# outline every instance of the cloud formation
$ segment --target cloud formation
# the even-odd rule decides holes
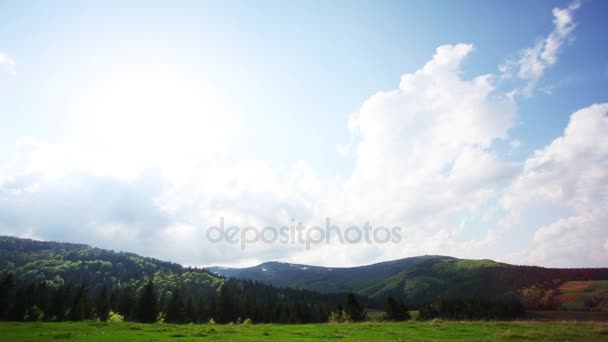
[[[501,203],[503,208],[511,215],[509,225],[520,224],[526,213],[536,215],[540,209],[563,213],[560,217],[536,230],[532,248],[519,257],[523,260],[527,260],[546,265],[574,266],[580,264],[600,266],[608,261],[603,245],[608,238],[608,136],[608,103],[594,105],[577,111],[571,117],[564,134],[526,160],[522,171],[505,191]]]
[[[476,210],[494,196],[496,181],[513,172],[512,166],[502,161],[493,149],[493,142],[506,139],[516,117],[515,103],[508,97],[494,92],[493,76],[481,75],[469,80],[462,79],[460,65],[473,49],[471,44],[441,45],[431,60],[416,72],[403,75],[398,89],[375,94],[362,105],[361,109],[351,120],[351,126],[360,138],[356,148],[356,164],[352,175],[345,185],[347,208],[343,211],[360,213],[367,217],[405,223],[414,230],[431,232],[457,227],[457,221],[453,216]]]
[[[518,60],[511,60],[500,66],[501,73],[508,77],[512,77],[514,71],[516,77],[527,82],[525,86],[520,91],[525,96],[531,96],[544,73],[546,69],[557,62],[557,57],[563,45],[571,39],[576,24],[573,17],[574,13],[581,5],[581,1],[575,0],[567,7],[562,9],[558,8],[553,8],[553,31],[543,39],[538,41],[533,47],[527,48],[520,52],[520,56]]]
[[[341,249],[343,258],[336,263],[348,264],[427,253],[465,253],[452,239],[458,236],[458,225],[463,215],[477,211],[497,196],[496,181],[513,174],[513,166],[501,160],[493,147],[495,141],[507,138],[516,116],[515,105],[509,97],[494,92],[493,77],[487,74],[465,80],[461,76],[461,62],[474,50],[470,44],[440,46],[432,59],[416,72],[404,75],[398,89],[376,94],[364,102],[360,110],[350,121],[356,138],[356,166],[351,176],[344,179],[322,179],[309,164],[301,162],[285,173],[278,173],[261,161],[245,161],[238,164],[215,165],[202,162],[185,177],[171,178],[162,170],[164,163],[152,170],[143,170],[126,178],[112,171],[118,168],[101,166],[118,162],[110,158],[103,160],[103,154],[27,139],[20,143],[17,160],[2,171],[0,198],[4,204],[0,216],[0,227],[3,233],[82,242],[130,250],[192,264],[226,263],[245,260],[296,259],[300,262],[321,262]],[[230,225],[290,225],[292,217],[309,225],[323,224],[327,215],[336,223],[345,227],[370,221],[372,225],[399,225],[407,228],[410,236],[402,246],[320,246],[307,253],[294,246],[254,245],[244,253],[237,246],[224,244],[212,245],[205,241],[204,230],[224,216]],[[469,252],[486,245],[481,242],[471,242]]]
[[[7,72],[13,74],[16,72],[16,62],[8,55],[6,53],[0,52],[0,72]]]
[[[145,150],[157,164],[143,169],[130,166],[131,154],[114,152],[133,139],[131,133],[147,116],[138,116],[131,128],[123,127],[126,136],[103,152],[26,138],[18,142],[15,160],[0,168],[0,234],[87,243],[102,247],[126,250],[192,265],[229,264],[251,264],[272,259],[312,264],[353,265],[423,254],[443,254],[461,257],[492,258],[519,263],[567,266],[591,266],[605,264],[608,246],[607,223],[608,201],[608,104],[597,104],[573,113],[564,134],[520,163],[505,160],[504,146],[515,150],[526,143],[509,136],[518,119],[516,97],[496,90],[501,75],[484,74],[465,78],[461,63],[474,52],[473,44],[439,45],[431,59],[417,70],[404,74],[393,90],[379,92],[367,98],[349,120],[350,143],[338,149],[354,161],[353,172],[344,178],[330,179],[319,176],[314,167],[302,161],[285,170],[278,170],[259,160],[230,161],[217,158],[211,138],[205,146],[205,154],[196,153],[201,144],[185,139],[166,144],[161,152],[142,141],[134,151]],[[281,226],[300,221],[309,226],[323,224],[329,215],[335,225],[397,225],[404,228],[404,238],[399,245],[320,245],[307,252],[302,246],[257,244],[242,252],[238,245],[208,243],[204,230],[224,217],[228,225]],[[570,37],[575,26],[572,15],[580,5],[577,1],[564,9],[554,9],[554,31],[532,48],[523,51],[520,59],[510,65],[518,78],[527,82],[522,91],[530,95],[548,66],[555,64],[560,50]],[[518,229],[527,231],[529,245],[519,244],[504,255],[495,250],[508,239],[506,233]],[[157,139],[168,126],[160,121],[149,135],[156,144],[165,145],[168,139]],[[193,136],[202,135],[183,113],[176,132],[189,125]],[[12,61],[0,53],[0,65],[13,65]],[[189,106],[173,108],[170,101],[162,102],[168,111]],[[113,104],[103,111],[112,112],[118,104]],[[149,97],[148,92],[142,92],[142,101]],[[543,216],[543,222],[533,216]]]

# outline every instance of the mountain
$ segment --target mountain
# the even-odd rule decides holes
[[[470,260],[434,255],[407,258],[363,266],[346,268],[314,266],[276,262],[267,262],[254,267],[240,268],[212,267],[208,269],[215,274],[234,278],[255,280],[276,286],[291,287],[328,293],[350,291],[366,296],[378,303],[389,295],[403,299],[409,305],[416,307],[440,298],[490,298],[509,292],[517,292],[523,301],[531,308],[549,308],[559,304],[549,303],[551,298],[545,298],[550,291],[556,289],[566,281],[581,280],[608,280],[608,268],[555,269],[532,266],[519,266],[496,262],[491,260]]]
[[[78,288],[85,288],[89,298],[96,298],[102,293],[107,293],[109,297],[119,298],[127,293],[140,293],[149,280],[153,281],[160,305],[164,310],[179,287],[180,298],[184,305],[189,301],[204,303],[205,309],[209,315],[219,309],[221,300],[229,302],[234,318],[241,317],[253,317],[253,313],[259,314],[256,321],[267,322],[281,322],[288,319],[304,321],[302,317],[292,317],[288,315],[289,308],[301,310],[307,312],[309,321],[326,321],[328,312],[333,309],[347,297],[345,293],[333,294],[286,288],[279,288],[249,280],[235,280],[216,275],[205,269],[186,267],[174,263],[128,253],[96,248],[82,244],[40,241],[4,236],[0,236],[0,280],[3,300],[19,294],[20,289],[31,292],[41,287],[72,293]],[[5,285],[13,289],[10,295],[3,293]],[[223,290],[229,292],[230,299],[221,296]],[[249,307],[248,312],[241,312],[245,306]],[[23,312],[15,317],[23,319]],[[365,302],[367,298],[360,296],[361,301]],[[283,311],[288,313],[276,314]]]
[[[95,248],[82,244],[40,241],[10,237],[0,236],[0,274],[11,273],[17,282],[28,283],[45,281],[49,285],[54,286],[85,283],[94,290],[103,286],[120,287],[131,285],[137,288],[143,286],[148,279],[153,279],[158,289],[162,291],[169,291],[179,284],[190,284],[186,290],[190,293],[198,295],[209,295],[223,283],[223,279],[203,269],[187,268],[178,264],[140,256],[135,254]]]
[[[555,309],[560,307],[560,292],[569,287],[563,285],[570,281],[586,281],[589,288],[597,288],[593,281],[608,280],[608,268],[555,269],[532,266],[518,266],[486,260],[469,260],[437,255],[414,257],[349,268],[326,267],[276,262],[269,262],[253,267],[239,269],[220,267],[205,269],[185,267],[178,264],[128,253],[101,249],[79,244],[39,241],[0,236],[0,276],[11,274],[17,284],[24,286],[42,282],[51,287],[86,285],[93,296],[105,287],[111,292],[119,293],[128,287],[138,291],[149,281],[153,280],[161,303],[165,303],[179,286],[182,298],[202,299],[206,303],[213,301],[223,285],[229,286],[235,297],[244,299],[248,296],[258,301],[266,300],[276,305],[283,303],[307,303],[323,306],[323,310],[334,308],[336,304],[343,302],[346,292],[356,292],[361,301],[374,308],[382,308],[387,295],[402,299],[411,307],[419,307],[442,298],[491,298],[514,291],[526,306],[533,309]],[[594,297],[591,302],[603,302]],[[592,304],[584,304],[594,309]]]

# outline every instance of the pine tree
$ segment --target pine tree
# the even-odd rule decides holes
[[[96,302],[96,309],[98,317],[101,321],[107,321],[110,309],[107,292],[107,286],[104,284]]]
[[[121,290],[118,301],[117,305],[117,309],[120,314],[123,315],[126,320],[131,321],[136,320],[136,311],[138,300],[134,287],[130,285],[127,285]]]
[[[9,313],[9,320],[16,321],[20,321],[24,319],[26,309],[27,301],[27,296],[24,288],[19,287],[16,291],[14,302],[13,306]]]
[[[56,321],[63,321],[65,317],[66,307],[66,290],[64,286],[61,286],[53,292],[51,296],[51,301],[48,314],[51,320]]]
[[[76,290],[72,303],[70,310],[70,314],[69,319],[72,321],[79,321],[86,320],[91,318],[91,306],[88,298],[87,287],[85,282],[83,281],[79,287]]]
[[[49,319],[50,315],[47,313],[50,311],[51,295],[53,288],[49,286],[46,281],[41,281],[38,285],[36,289],[36,294],[34,300],[35,301],[34,305],[38,308],[36,315],[43,313],[43,319]]]
[[[198,323],[204,323],[208,321],[210,317],[209,318],[209,313],[207,310],[203,297],[201,296],[198,301],[197,311],[196,315],[196,319]]]
[[[179,288],[176,288],[173,292],[170,300],[167,305],[166,315],[165,320],[170,323],[184,323],[184,309],[183,304],[180,293]]]
[[[410,319],[411,317],[407,308],[401,300],[397,301],[392,296],[388,296],[385,306],[385,316],[387,320],[396,321],[404,321]]]
[[[352,292],[347,295],[347,300],[345,305],[344,310],[351,320],[356,321],[363,321],[366,314],[362,306],[356,298]]]
[[[195,322],[196,320],[194,307],[192,297],[188,297],[187,304],[186,302],[185,317],[185,321],[189,323],[191,322]]]
[[[243,311],[243,318],[249,318],[253,320],[256,320],[256,306],[255,302],[248,291],[245,296],[245,300],[243,306],[242,313]]]
[[[219,319],[217,311],[217,304],[216,297],[214,296],[212,296],[209,308],[209,316],[210,320],[211,318],[215,320],[216,321],[220,320]]]
[[[234,309],[233,297],[228,287],[227,283],[225,283],[221,286],[218,298],[218,319],[219,323],[227,323],[231,322],[236,319]]]
[[[145,323],[152,323],[156,321],[158,312],[158,303],[153,282],[152,280],[149,280],[147,284],[142,288],[137,307],[138,309],[137,313],[138,317],[138,321]]]
[[[9,314],[12,309],[14,305],[14,284],[12,272],[5,275],[0,283],[0,320],[5,320],[9,318]]]

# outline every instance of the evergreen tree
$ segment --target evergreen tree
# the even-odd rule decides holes
[[[36,289],[36,294],[34,300],[35,301],[34,305],[36,305],[38,309],[36,314],[34,314],[38,316],[41,312],[43,315],[42,319],[50,319],[51,317],[49,314],[51,302],[51,296],[53,288],[48,285],[47,281],[41,281]]]
[[[16,291],[14,302],[14,304],[8,315],[8,319],[14,321],[19,321],[23,320],[25,314],[27,302],[27,296],[25,293],[25,288],[19,287]]]
[[[217,309],[217,304],[216,297],[214,296],[212,296],[209,308],[209,316],[210,320],[211,318],[218,322],[219,319]]]
[[[107,290],[107,286],[104,284],[96,302],[96,310],[98,317],[101,321],[107,321],[110,309],[110,305],[108,299]]]
[[[263,307],[263,320],[265,323],[269,323],[273,321],[273,304],[272,297],[270,293],[267,293],[267,297],[265,305]]]
[[[136,310],[138,301],[134,287],[130,285],[126,285],[120,293],[117,305],[117,310],[126,320],[131,321],[136,320]]]
[[[234,321],[236,318],[235,314],[233,297],[231,291],[229,290],[227,282],[221,286],[218,297],[218,323],[228,323]]]
[[[151,323],[156,322],[157,317],[158,313],[158,303],[153,281],[149,280],[147,284],[143,288],[141,291],[137,307],[138,309],[137,311],[138,321],[144,323]]]
[[[344,310],[351,320],[356,321],[362,321],[365,319],[366,313],[354,294],[350,292],[347,296],[347,300],[345,305]]]
[[[411,317],[407,308],[404,303],[400,300],[398,301],[394,298],[392,296],[388,296],[385,306],[385,319],[392,321],[402,321],[409,320]]]
[[[204,302],[203,297],[199,297],[198,303],[197,307],[196,320],[199,323],[204,323],[208,321],[210,317]]]
[[[241,315],[244,319],[249,318],[255,321],[258,318],[254,317],[256,316],[256,306],[255,302],[252,298],[252,297],[248,291],[245,296],[245,300],[244,301],[242,310],[241,310],[243,314]]]
[[[72,321],[79,321],[86,320],[91,318],[91,306],[88,298],[87,287],[85,282],[83,281],[79,287],[77,288],[72,302],[72,306],[70,310],[70,314],[69,319]]]
[[[12,273],[9,273],[4,276],[0,282],[0,320],[5,320],[9,318],[9,314],[13,308],[14,290],[14,284],[13,277]]]
[[[63,321],[65,317],[66,309],[66,302],[67,298],[65,286],[61,286],[52,293],[51,297],[51,301],[49,310],[48,314],[50,318],[50,320],[55,321]]]
[[[196,317],[193,302],[192,297],[188,297],[188,299],[186,303],[185,316],[185,322],[190,323],[190,322],[194,322],[196,321]]]
[[[166,315],[165,320],[170,323],[184,323],[184,309],[182,300],[179,288],[176,288],[173,292],[170,300],[167,305]]]

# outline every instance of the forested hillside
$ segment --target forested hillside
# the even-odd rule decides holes
[[[367,296],[372,300],[380,300],[389,295],[402,299],[410,306],[417,307],[434,301],[440,298],[490,298],[515,291],[528,308],[539,309],[558,309],[560,304],[553,299],[559,294],[555,291],[563,282],[575,280],[608,280],[608,268],[568,269],[556,269],[531,266],[519,266],[500,263],[489,260],[468,260],[442,256],[419,256],[364,266],[348,268],[332,268],[274,262],[269,262],[253,267],[239,269],[219,267],[209,268],[213,273],[243,279],[251,279],[279,286],[286,286],[323,292],[351,291]]]
[[[130,253],[109,251],[80,244],[45,242],[0,236],[0,320],[44,320],[51,321],[101,319],[120,319],[144,322],[164,321],[178,323],[215,321],[222,323],[250,320],[254,322],[300,323],[335,321],[365,320],[366,308],[385,309],[386,319],[406,320],[408,309],[420,308],[420,318],[473,319],[506,319],[521,314],[524,307],[531,309],[560,309],[560,285],[567,281],[608,279],[608,269],[550,269],[538,267],[508,265],[488,260],[465,260],[441,256],[427,256],[397,260],[372,265],[350,268],[331,268],[272,262],[245,269],[214,268],[210,269],[192,268]],[[589,304],[588,310],[596,309]]]
[[[157,288],[161,293],[180,285],[183,292],[189,295],[208,295],[222,284],[223,279],[203,269],[185,268],[178,264],[140,256],[132,253],[118,252],[91,247],[87,245],[55,242],[47,242],[7,237],[0,237],[0,273],[12,273],[17,282],[26,283],[46,281],[49,286],[72,284],[78,284],[85,282],[91,291],[96,292],[104,286],[115,287],[133,286],[139,288],[144,285],[147,280],[153,280]]]
[[[110,310],[120,314],[128,320],[146,321],[151,318],[149,312],[153,312],[154,319],[160,318],[175,322],[205,321],[210,319],[227,322],[248,318],[261,322],[303,322],[326,321],[329,313],[346,298],[346,294],[320,294],[312,291],[278,288],[248,280],[233,280],[212,274],[205,269],[184,267],[177,264],[144,257],[135,254],[110,251],[79,244],[37,241],[10,237],[0,237],[0,298],[2,310],[0,318],[18,320],[34,316],[48,320],[76,320],[107,316]]]

